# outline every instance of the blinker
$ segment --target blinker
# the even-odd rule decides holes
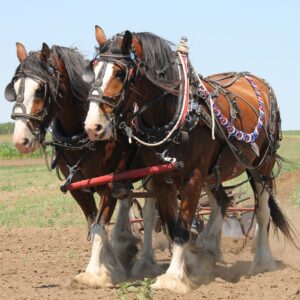
[[[88,64],[84,71],[82,75],[82,79],[86,82],[90,84],[94,82],[95,78],[95,75],[94,74],[92,65],[93,61],[92,62]]]
[[[48,69],[48,73],[52,76],[54,75],[54,68],[50,66],[48,66],[47,71]]]
[[[134,61],[136,57],[135,53],[133,51],[131,52],[130,53],[130,57],[132,61]]]
[[[16,99],[16,94],[14,89],[14,85],[13,82],[11,82],[6,86],[5,90],[4,95],[7,101],[12,102],[14,102]]]

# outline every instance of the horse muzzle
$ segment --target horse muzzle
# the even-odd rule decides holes
[[[13,137],[13,143],[14,145],[20,153],[31,153],[35,151],[39,148],[40,144],[36,136],[34,136],[30,130],[23,121],[19,120],[17,120],[15,124],[15,127]]]
[[[112,134],[112,131],[111,126],[109,126],[103,127],[102,125],[98,124],[86,124],[85,127],[86,133],[87,131],[88,136],[91,141],[100,140],[106,140],[110,138]]]
[[[35,138],[31,140],[27,139],[29,138],[24,138],[20,137],[18,138],[13,138],[13,143],[17,150],[21,153],[26,154],[31,153],[35,151],[39,148],[40,144]]]

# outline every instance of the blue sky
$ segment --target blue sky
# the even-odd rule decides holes
[[[15,42],[22,42],[28,51],[41,49],[42,42],[46,42],[50,45],[75,46],[88,58],[92,58],[95,44],[94,31],[94,25],[98,24],[104,29],[108,37],[114,34],[125,30],[153,32],[175,43],[184,35],[188,37],[190,48],[190,57],[197,71],[205,76],[215,73],[230,71],[248,71],[266,79],[273,87],[277,96],[282,116],[282,123],[283,129],[300,129],[300,98],[298,90],[300,83],[300,1],[260,0],[244,1],[240,0],[214,1],[179,1],[175,0],[127,1],[78,1],[62,0],[40,1],[34,0],[24,1],[2,1],[0,14],[1,46],[0,65],[1,69],[0,78],[1,102],[0,117],[0,123],[10,121],[10,116],[12,104],[5,101],[3,94],[6,84],[10,81],[18,63],[15,52]]]

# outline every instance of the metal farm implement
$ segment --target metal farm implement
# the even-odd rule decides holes
[[[226,217],[223,226],[223,235],[236,238],[241,238],[244,236],[248,236],[253,224],[253,217],[254,207],[239,207],[240,204],[251,198],[241,193],[237,192],[235,189],[245,182],[225,188],[227,195],[230,200],[230,206],[227,210]],[[65,185],[61,186],[61,190],[65,192],[78,189],[89,188],[127,179],[139,179],[158,174],[173,171],[183,167],[182,163],[176,162],[126,171],[118,173],[113,173],[97,177],[70,183],[67,182]],[[208,216],[210,215],[211,211],[206,193],[202,193],[194,220],[192,226],[192,233],[199,234],[203,229]],[[139,213],[138,217],[136,213],[131,214],[130,221],[132,223],[142,223],[143,221],[139,202],[135,198],[153,197],[154,196],[153,192],[141,190],[142,191],[133,191],[130,196],[134,199],[133,203],[137,206]],[[161,230],[160,226],[156,225],[156,231]],[[160,224],[158,219],[158,224]]]

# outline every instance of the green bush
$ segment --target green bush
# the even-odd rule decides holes
[[[14,130],[14,123],[12,122],[6,122],[8,123],[4,123],[0,124],[0,135],[3,135],[12,134]]]
[[[42,150],[40,149],[32,153],[28,154],[22,154],[17,151],[17,150],[11,143],[7,142],[0,142],[0,159],[5,159],[20,158],[24,157],[27,158],[39,158],[43,156]]]

